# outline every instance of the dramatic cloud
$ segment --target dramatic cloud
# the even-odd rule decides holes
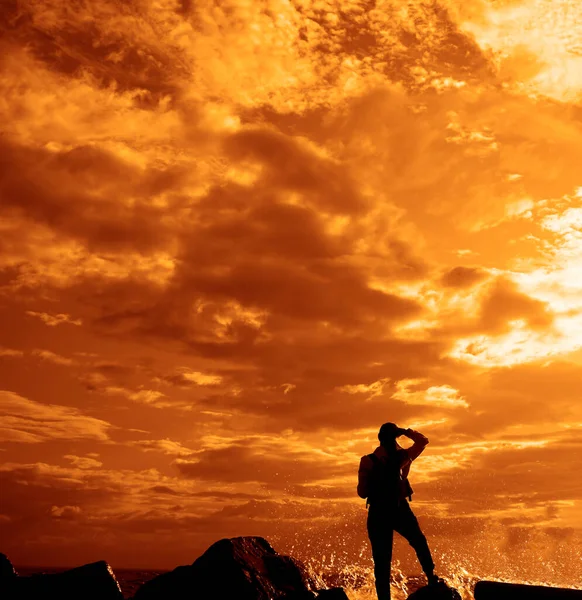
[[[412,471],[417,509],[443,564],[451,557],[450,573],[552,579],[572,586],[582,575],[559,566],[577,562],[582,527],[578,445],[582,338],[582,199],[579,47],[581,11],[573,1],[397,0],[330,2],[149,1],[9,0],[0,14],[0,330],[1,487],[0,534],[12,559],[25,564],[48,564],[57,552],[67,564],[107,558],[121,566],[169,566],[189,562],[219,536],[263,533],[285,549],[308,548],[323,569],[326,555],[349,569],[370,567],[363,504],[354,492],[358,459],[376,446],[378,426],[387,420],[422,430],[432,441]],[[536,549],[535,561],[518,550],[522,543]]]
[[[314,461],[309,447],[303,449],[291,435],[278,440],[258,437],[235,440],[227,446],[212,447],[197,452],[192,458],[176,459],[175,464],[181,474],[197,479],[218,482],[224,481],[233,482],[241,481],[248,482],[267,483],[268,487],[279,488],[308,481],[326,480],[350,474],[350,463],[322,450],[317,451],[318,460]]]

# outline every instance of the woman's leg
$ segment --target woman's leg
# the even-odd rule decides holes
[[[391,566],[393,539],[393,533],[392,520],[384,511],[375,509],[370,505],[367,523],[368,535],[370,540],[374,565],[375,584],[378,600],[390,600],[390,588]]]
[[[399,506],[398,517],[395,521],[394,526],[394,530],[404,537],[414,549],[423,570],[428,577],[433,576],[435,566],[432,557],[426,538],[421,530],[417,519],[407,501],[403,500]]]

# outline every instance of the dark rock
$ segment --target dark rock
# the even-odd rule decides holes
[[[316,600],[349,600],[343,588],[336,587],[327,589],[319,590]]]
[[[582,590],[577,590],[562,588],[556,588],[541,586],[535,586],[520,584],[504,583],[488,581],[481,581],[476,584],[474,592],[475,600],[566,600],[582,600]]]
[[[425,586],[418,589],[416,591],[409,595],[408,600],[462,600],[461,596],[457,590],[448,586],[446,583],[443,582],[435,585]]]
[[[294,558],[277,554],[267,542],[263,540],[275,554],[266,553],[263,557],[264,563],[267,569],[267,574],[274,589],[280,590],[285,597],[301,595],[312,600],[315,589],[315,582],[312,580],[305,567],[301,562]]]
[[[41,574],[24,577],[13,577],[10,583],[6,586],[2,586],[2,600],[33,600],[49,598],[54,598],[60,600],[113,600],[123,600],[123,596],[116,578],[110,566],[104,561],[100,561],[55,574]]]
[[[178,567],[172,571],[161,575],[145,583],[134,596],[134,600],[177,600],[197,598],[212,598],[212,600],[314,600],[316,586],[303,564],[293,558],[279,555],[263,537],[238,537],[218,541],[213,545],[191,565]]]
[[[0,553],[0,587],[5,580],[10,580],[18,575],[17,574],[11,562],[5,554]]]

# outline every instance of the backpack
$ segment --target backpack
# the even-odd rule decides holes
[[[401,472],[401,464],[398,452],[386,459],[381,459],[374,454],[367,455],[372,461],[374,466],[370,474],[369,489],[369,494],[367,499],[366,506],[372,503],[380,503],[389,507],[396,507],[402,498],[407,497],[411,500],[411,496],[413,492],[407,478],[403,478]]]

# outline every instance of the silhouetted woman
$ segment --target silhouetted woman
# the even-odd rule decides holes
[[[434,563],[426,539],[408,502],[413,492],[408,480],[408,475],[411,463],[422,453],[429,440],[419,432],[409,429],[403,429],[392,423],[385,423],[381,426],[378,436],[380,444],[372,454],[362,457],[359,467],[357,493],[362,498],[367,498],[368,513],[367,528],[372,550],[377,595],[379,600],[390,600],[390,583],[393,535],[394,530],[404,537],[414,549],[430,585],[437,584],[440,580],[434,573]],[[395,439],[403,435],[410,438],[414,443],[409,449],[403,449]]]

